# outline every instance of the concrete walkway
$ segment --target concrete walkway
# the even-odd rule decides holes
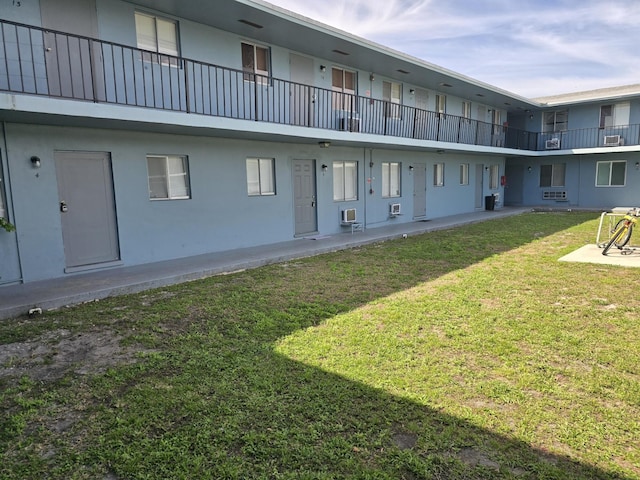
[[[606,256],[602,255],[603,249],[594,244],[588,244],[560,258],[558,261],[600,264],[613,265],[631,268],[640,268],[640,247],[628,246],[622,250],[614,247],[610,249]]]
[[[361,245],[414,235],[524,213],[532,209],[506,207],[495,211],[481,211],[431,220],[400,224],[328,236],[308,237],[270,245],[214,253],[136,266],[111,268],[76,274],[50,280],[0,287],[0,319],[7,319],[26,314],[33,309],[47,310],[122,294],[132,293],[224,273],[350,248]]]

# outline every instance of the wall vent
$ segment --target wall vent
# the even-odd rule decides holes
[[[544,191],[542,197],[545,200],[566,200],[567,196],[567,192],[565,191]]]

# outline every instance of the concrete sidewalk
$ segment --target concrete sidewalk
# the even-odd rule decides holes
[[[627,247],[623,250],[613,247],[606,256],[602,254],[603,249],[594,244],[588,244],[560,258],[559,261],[570,262],[586,263],[614,265],[631,268],[640,268],[640,247]]]
[[[524,213],[532,209],[508,207],[492,211],[481,211],[431,220],[400,224],[327,236],[307,237],[270,245],[214,253],[136,266],[111,268],[71,275],[61,278],[0,287],[0,319],[17,317],[37,308],[43,311],[117,295],[132,293],[224,273],[350,248],[361,245],[414,235]]]

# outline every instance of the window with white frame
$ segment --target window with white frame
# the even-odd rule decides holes
[[[491,165],[489,168],[489,188],[493,190],[494,190],[498,189],[499,185],[499,166],[500,165],[496,164],[495,165]]]
[[[142,53],[142,60],[147,61],[176,66],[178,63],[177,56],[179,55],[178,44],[178,29],[177,22],[173,20],[145,13],[135,12],[135,18],[137,42],[137,47],[142,50],[148,50]]]
[[[186,156],[170,155],[147,155],[148,178],[149,188],[149,196],[151,200],[172,199],[186,199],[190,198],[189,172],[188,167],[188,160]]]
[[[467,120],[471,120],[471,102],[469,101],[463,101],[462,104],[462,117]]]
[[[385,102],[385,116],[391,118],[400,118],[400,114],[401,94],[402,88],[401,84],[394,82],[383,81],[383,99]]]
[[[436,186],[444,186],[444,163],[436,163],[435,165],[434,163],[433,174],[433,185]]]
[[[600,128],[605,128],[617,126],[625,126],[629,124],[630,110],[630,102],[624,102],[624,103],[605,105],[600,106]]]
[[[596,167],[596,186],[599,187],[624,186],[626,182],[626,161],[598,161]]]
[[[566,131],[568,126],[568,110],[562,110],[560,111],[554,111],[544,112],[543,117],[543,132],[548,133]]]
[[[446,113],[446,96],[441,94],[437,94],[435,97],[435,102],[436,112],[440,114],[442,114]]]
[[[333,161],[333,197],[334,201],[348,201],[357,200],[357,162],[353,161]]]
[[[400,173],[401,171],[401,164],[396,162],[382,162],[382,197],[384,198],[399,197],[401,193],[401,187],[400,183],[401,177]]]
[[[242,65],[244,73],[244,80],[255,82],[261,84],[265,84],[269,82],[270,68],[270,51],[268,47],[259,45],[242,42],[241,44],[242,56]]]
[[[566,166],[565,162],[560,164],[541,165],[540,170],[540,187],[560,187],[565,186],[565,176]]]
[[[355,111],[356,80],[356,73],[351,71],[336,67],[332,67],[332,103],[334,111],[335,110]]]
[[[247,185],[247,192],[249,196],[262,196],[275,195],[275,160],[271,158],[248,158],[246,161]]]
[[[465,163],[461,164],[460,163],[459,175],[460,175],[459,179],[460,185],[468,185],[469,183],[469,164]]]

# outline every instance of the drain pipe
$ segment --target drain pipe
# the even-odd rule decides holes
[[[0,169],[2,169],[2,163],[6,164],[6,180],[4,190],[6,202],[6,207],[7,213],[11,213],[10,217],[15,221],[15,216],[13,208],[13,204],[12,187],[10,169],[6,128],[6,122],[2,121],[2,132],[4,151],[4,160],[0,155]],[[23,273],[22,260],[20,250],[20,245],[18,239],[18,233],[17,230],[14,234],[18,262],[19,276],[16,280],[12,280],[8,282],[0,282],[0,285],[15,283],[23,283]]]

